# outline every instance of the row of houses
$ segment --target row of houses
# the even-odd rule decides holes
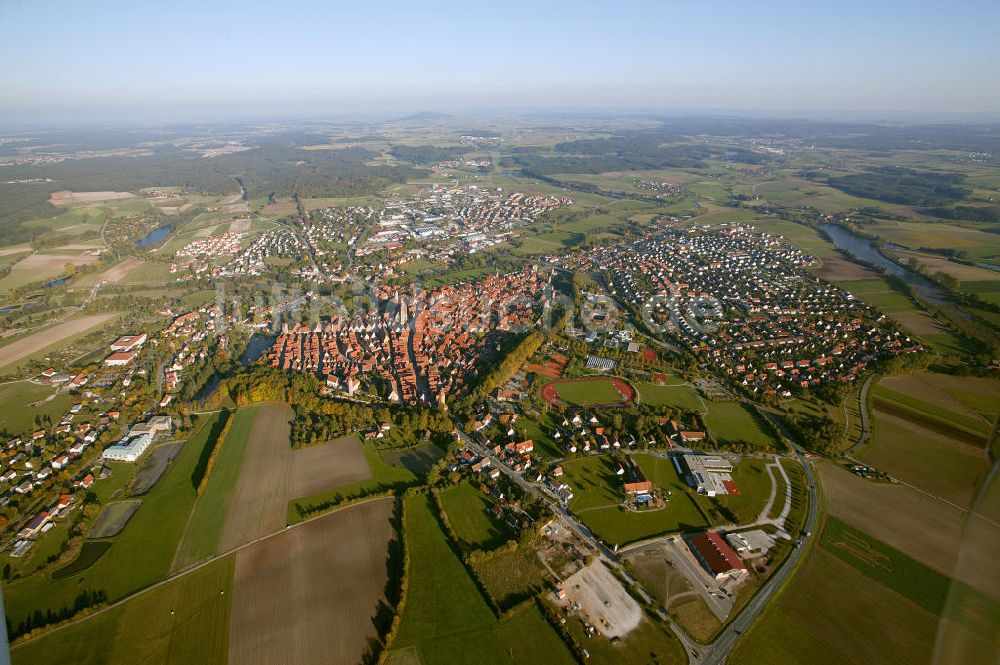
[[[380,377],[389,385],[388,400],[410,403],[441,403],[446,396],[459,393],[469,379],[477,375],[479,359],[501,333],[533,327],[547,289],[551,289],[551,274],[528,269],[510,274],[489,276],[476,282],[444,286],[432,292],[406,293],[394,287],[380,287],[377,294],[379,304],[375,311],[355,317],[336,317],[310,326],[285,324],[268,355],[270,365],[289,371],[309,372],[324,377],[329,388],[338,389],[342,386],[352,394],[364,377]]]

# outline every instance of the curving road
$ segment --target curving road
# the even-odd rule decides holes
[[[805,535],[801,538],[800,545],[794,549],[785,561],[740,613],[711,644],[706,647],[699,662],[703,665],[721,665],[735,646],[743,632],[751,626],[778,591],[793,574],[806,550],[806,541],[812,537],[818,516],[818,504],[815,478],[808,462],[799,446],[788,436],[788,432],[781,423],[770,414],[758,408],[758,411],[776,427],[795,454],[804,471],[809,493],[809,506],[807,516],[802,528]]]
[[[859,392],[859,411],[861,419],[862,432],[857,442],[847,450],[847,454],[851,455],[857,452],[867,441],[870,435],[869,418],[867,403],[867,396],[874,376],[869,376],[865,381]]]
[[[818,516],[816,482],[811,468],[801,449],[789,436],[782,424],[765,411],[758,409],[760,413],[774,424],[796,456],[803,469],[809,494],[809,507],[802,529],[804,533],[799,546],[794,548],[786,560],[737,616],[712,643],[705,645],[696,642],[678,625],[669,616],[655,599],[621,566],[615,553],[602,542],[584,525],[578,522],[561,501],[550,495],[537,485],[529,482],[497,459],[494,465],[528,492],[543,499],[564,524],[599,553],[604,563],[635,587],[646,601],[657,607],[657,614],[671,629],[685,647],[692,665],[719,665],[723,664],[743,633],[758,617],[777,592],[793,574],[806,549],[806,542],[813,534]],[[464,432],[459,422],[456,429],[463,444],[481,456],[493,459],[489,453]]]

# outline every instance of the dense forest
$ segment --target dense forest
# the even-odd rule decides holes
[[[536,150],[520,150],[510,151],[510,165],[521,167],[528,174],[549,175],[559,173],[597,173],[625,170],[649,170],[675,168],[704,168],[708,159],[719,158],[751,164],[764,163],[768,157],[744,148],[721,149],[701,144],[678,142],[672,134],[657,131],[653,132],[634,132],[606,138],[584,139],[560,143],[555,146],[556,156],[548,156]]]
[[[905,205],[932,206],[944,206],[960,200],[967,195],[968,190],[959,186],[964,179],[963,175],[954,173],[934,172],[923,172],[900,167],[881,167],[864,172],[829,178],[827,183],[831,186],[851,195]]]
[[[396,145],[391,150],[392,155],[401,160],[417,164],[431,164],[448,160],[456,159],[467,153],[471,152],[476,149],[471,146],[453,146],[443,147],[428,145],[411,146],[407,145]]]

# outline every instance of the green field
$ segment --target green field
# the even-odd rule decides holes
[[[950,582],[948,578],[884,543],[834,517],[827,517],[821,542],[823,548],[874,580],[904,596],[925,609],[940,616],[946,603]]]
[[[591,380],[575,382],[559,382],[556,387],[559,398],[568,405],[577,406],[589,406],[601,404],[611,404],[621,402],[623,397],[616,389],[610,380]]]
[[[815,228],[802,224],[781,220],[774,219],[766,221],[756,222],[755,225],[761,230],[781,235],[791,244],[812,256],[821,259],[828,257],[840,256],[833,244],[825,238]]]
[[[753,523],[765,506],[770,495],[772,482],[765,468],[767,460],[759,458],[745,458],[735,464],[732,476],[739,492],[738,494],[713,497],[698,496],[697,499],[707,513],[712,514],[713,510],[718,512],[718,521],[739,524]],[[784,494],[777,494],[775,500],[775,509],[779,514],[784,504]],[[780,474],[776,474],[782,484],[783,480]]]
[[[936,351],[945,354],[963,354],[969,351],[960,339],[951,333],[927,313],[918,309],[911,301],[908,295],[897,287],[891,285],[881,277],[877,279],[840,282],[836,282],[837,286],[853,294],[863,302],[883,312],[896,321],[911,335],[919,339]]]
[[[624,499],[623,480],[615,474],[616,466],[610,456],[605,455],[576,458],[563,463],[564,479],[574,490],[574,497],[569,504],[570,509],[599,537],[607,543],[622,545],[646,538],[667,533],[697,531],[709,526],[709,519],[703,512],[690,489],[678,477],[671,461],[637,453],[634,458],[648,479],[664,490],[672,493],[665,508],[645,511],[626,511],[621,506]]]
[[[254,406],[241,409],[233,416],[234,421],[217,455],[204,491],[197,501],[177,551],[174,568],[179,569],[215,554],[228,511],[230,495],[235,488],[242,468],[246,443],[259,407]]]
[[[913,395],[897,391],[876,383],[870,393],[875,397],[892,401],[925,417],[929,416],[948,426],[955,427],[978,436],[986,437],[990,434],[992,427],[985,420],[973,416],[959,413],[944,406],[921,399]]]
[[[302,520],[305,513],[320,507],[329,508],[340,502],[394,489],[403,489],[418,482],[418,476],[405,467],[387,463],[378,452],[369,446],[364,446],[363,453],[373,476],[366,480],[328,490],[312,496],[296,498],[290,502],[288,512],[288,523],[293,524]]]
[[[753,412],[749,407],[737,402],[708,402],[708,414],[705,419],[711,436],[720,442],[747,442],[759,449],[770,449],[779,448],[780,444],[767,429],[760,416]]]
[[[233,557],[227,557],[130,600],[109,610],[14,649],[12,655],[12,663],[39,665],[73,663],[83,665],[121,665],[137,663],[152,665],[175,663],[223,664],[227,661],[231,588],[233,576]]]
[[[937,622],[934,615],[901,595],[876,583],[852,566],[822,548],[817,548],[785,590],[771,603],[738,643],[727,661],[735,665],[797,665],[805,662],[814,665],[868,665],[873,662],[926,663],[931,661]]]
[[[689,385],[667,385],[661,386],[656,383],[646,382],[635,383],[640,403],[656,406],[666,406],[701,413],[705,413],[705,404],[694,388]]]
[[[66,414],[70,406],[70,397],[68,392],[57,393],[52,387],[40,385],[27,381],[19,381],[0,385],[0,403],[5,407],[0,415],[0,429],[10,436],[25,433],[36,426],[36,418],[48,417],[54,422]],[[52,400],[42,401],[52,395],[56,395]],[[31,403],[42,402],[33,408]]]
[[[427,279],[424,285],[428,289],[438,287],[444,285],[472,281],[494,272],[494,268],[487,266],[482,267],[451,271],[439,274]]]
[[[578,645],[586,649],[591,655],[589,662],[602,665],[635,665],[640,663],[665,664],[682,664],[687,662],[687,657],[683,646],[660,622],[647,616],[639,625],[620,640],[615,642],[602,638],[587,638],[584,633],[582,622],[578,619],[568,620],[566,626]]]
[[[440,491],[440,500],[453,530],[464,548],[489,550],[501,545],[514,536],[505,524],[495,519],[489,511],[493,504],[486,498],[484,493],[466,480],[455,486]]]
[[[505,548],[493,552],[485,559],[472,561],[471,565],[485,590],[503,611],[520,602],[543,591],[545,587],[542,566],[533,548],[528,546],[520,546],[509,552]]]
[[[177,544],[180,539],[195,499],[195,488],[190,479],[204,447],[215,442],[209,439],[218,433],[212,426],[220,419],[218,414],[197,417],[197,429],[160,480],[144,498],[141,506],[124,530],[114,539],[111,548],[91,567],[79,574],[53,581],[40,576],[33,576],[7,584],[3,590],[7,616],[12,626],[16,626],[27,616],[38,610],[42,612],[70,607],[81,590],[104,590],[112,601],[163,579],[169,570]]]
[[[404,532],[409,562],[403,609],[398,629],[391,644],[388,662],[400,664],[417,662],[441,664],[456,663],[498,664],[505,663],[574,663],[569,651],[533,604],[504,621],[498,621],[461,562],[455,555],[437,520],[435,504],[429,496],[417,494],[404,499]]]
[[[583,242],[584,237],[581,233],[563,231],[552,232],[526,236],[522,241],[521,245],[516,249],[516,253],[524,255],[553,254],[560,253],[572,246]]]
[[[98,561],[111,546],[111,542],[105,540],[97,541],[88,540],[83,542],[82,546],[74,559],[64,566],[53,571],[52,574],[53,579],[63,579],[75,575],[84,571]]]
[[[169,271],[169,264],[165,263],[150,261],[146,261],[126,275],[122,281],[125,283],[154,283],[175,282],[180,273],[172,274]]]
[[[532,418],[522,415],[517,421],[514,426],[520,438],[533,440],[534,455],[544,459],[557,459],[563,457],[565,453],[556,441],[545,431],[555,431],[544,415],[540,417],[546,427],[546,429]]]

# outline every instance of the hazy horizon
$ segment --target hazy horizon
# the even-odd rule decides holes
[[[748,113],[861,117],[997,117],[1000,113],[1000,44],[990,32],[1000,17],[1000,4],[974,1],[951,7],[935,3],[847,2],[832,8],[812,8],[784,0],[751,7],[729,2],[705,6],[637,2],[626,8],[587,7],[569,3],[506,3],[501,10],[449,2],[430,8],[388,3],[333,7],[309,0],[278,8],[260,2],[203,4],[184,1],[148,9],[116,1],[82,4],[13,2],[0,5],[0,54],[7,65],[0,77],[0,124],[144,121],[156,122],[374,114],[390,117],[420,111],[471,113],[483,109],[519,109],[523,112],[556,111]]]

